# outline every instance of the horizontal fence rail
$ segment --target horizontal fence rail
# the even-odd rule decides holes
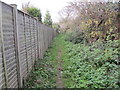
[[[53,39],[56,35],[56,30],[55,30],[52,28],[40,23],[38,20],[23,12],[19,10],[16,9],[18,8],[14,5],[7,5],[7,4],[0,1],[0,90],[3,88],[20,88],[22,87],[24,82],[28,76],[34,65],[35,61],[42,59],[45,52],[48,48]]]

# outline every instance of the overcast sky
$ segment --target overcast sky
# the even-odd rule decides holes
[[[63,7],[67,5],[67,2],[71,1],[75,1],[73,0],[0,0],[8,4],[17,4],[18,5],[18,9],[21,9],[23,3],[24,4],[30,2],[31,5],[33,5],[41,10],[42,14],[42,16],[44,16],[47,9],[48,10],[49,10],[51,14],[52,18],[53,21],[56,22],[58,21],[59,17],[58,13]],[[79,0],[81,1],[85,1],[86,0]],[[87,1],[91,1],[91,0],[87,0]],[[114,0],[110,0],[108,1],[112,1]],[[93,1],[97,1],[95,0],[93,0]],[[109,0],[104,0],[107,1]],[[120,0],[116,0],[118,1]]]
[[[23,3],[26,3],[30,1],[30,3],[41,10],[43,17],[45,14],[46,10],[49,10],[51,14],[52,18],[54,22],[58,21],[59,16],[58,13],[63,7],[67,5],[67,1],[68,2],[73,0],[0,0],[8,4],[17,4],[18,5],[18,9],[21,9]]]

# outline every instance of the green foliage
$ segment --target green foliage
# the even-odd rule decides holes
[[[119,60],[118,56],[120,55],[118,51],[119,50],[120,50],[119,46],[120,40],[110,41],[112,40],[103,43],[101,40],[100,42],[100,40],[94,43],[89,45],[84,43],[74,44],[62,39],[66,39],[65,37],[61,37],[61,43],[63,43],[64,44],[63,51],[64,52],[62,56],[62,60],[64,61],[63,67],[64,69],[63,74],[63,78],[65,86],[65,87],[70,88],[120,88],[119,81],[119,65],[118,67]]]
[[[86,37],[85,39],[85,34],[83,32],[75,31],[77,32],[73,32],[67,33],[65,40],[68,41],[73,42],[75,44],[82,43],[86,43],[87,41]]]
[[[44,19],[44,24],[51,26],[52,26],[52,21],[51,16],[49,12],[50,11],[46,11],[46,13]]]
[[[120,40],[113,40],[115,41],[109,40],[105,42],[104,42],[100,40],[91,44],[87,44],[81,43],[75,44],[66,40],[68,37],[61,34],[55,39],[55,40],[52,45],[46,53],[43,60],[40,60],[36,63],[34,71],[32,71],[32,74],[28,80],[26,87],[33,88],[54,88],[57,86],[55,85],[57,62],[57,53],[59,49],[60,48],[62,52],[61,59],[63,62],[62,66],[63,68],[62,74],[62,79],[64,83],[65,88],[104,88],[120,88],[119,75],[119,69],[120,71],[119,64],[119,57],[120,53],[118,52],[120,49],[119,45],[120,41]]]
[[[37,17],[40,22],[42,22],[42,17],[40,9],[39,9],[35,7],[28,7],[27,9],[27,13],[34,17]]]

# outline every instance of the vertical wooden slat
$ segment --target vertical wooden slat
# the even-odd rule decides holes
[[[21,88],[22,86],[22,77],[21,76],[22,72],[21,74],[20,61],[20,56],[19,58],[20,54],[19,51],[20,53],[19,47],[20,43],[19,45],[19,34],[18,29],[19,31],[17,24],[18,23],[17,20],[17,6],[13,4],[12,3],[13,9],[13,15],[14,25],[14,29],[15,43],[15,49],[16,53],[17,65],[18,81],[18,87]]]
[[[43,55],[45,50],[45,44],[44,39],[45,41],[44,34],[43,24],[41,29],[42,39],[42,57],[43,59]]]
[[[32,42],[33,48],[34,46],[33,51],[34,51],[33,54],[34,55],[33,58],[34,56],[33,61],[33,66],[34,64],[37,59],[36,55],[37,57],[36,47],[37,49],[36,45],[37,41],[36,43],[37,39],[36,36],[37,38],[36,33],[37,35],[36,30],[37,32],[36,28],[36,24],[34,19],[32,19],[33,21],[32,20],[33,24],[32,34],[32,38],[34,38],[34,39]],[[34,44],[33,43],[34,40]]]
[[[43,55],[45,51],[45,44],[46,46],[45,41],[45,36],[44,38],[45,34],[45,30],[44,29],[43,30],[44,26],[42,26],[42,30],[43,36]]]
[[[0,25],[1,39],[1,45],[2,51],[3,65],[4,71],[5,81],[6,89],[8,86],[8,78],[6,66],[6,62],[5,55],[4,44],[3,35],[2,22],[2,2],[0,0]]]
[[[39,23],[39,38],[40,50],[39,49],[40,53],[40,59],[44,58],[43,57],[43,36],[42,25],[43,24]]]
[[[39,22],[37,18],[37,24],[36,22],[37,30],[37,50],[38,56],[36,57],[40,58],[40,50],[39,52],[40,48],[39,37]]]

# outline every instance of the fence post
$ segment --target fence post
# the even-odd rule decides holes
[[[45,40],[45,36],[44,38],[45,34],[44,26],[42,27],[43,37],[43,53],[44,55],[46,45]]]
[[[17,66],[18,80],[18,87],[21,88],[22,86],[22,80],[21,73],[20,62],[20,58],[19,55],[20,57],[19,53],[20,55],[19,51],[20,53],[19,46],[19,33],[18,28],[17,24],[18,26],[17,22],[18,24],[17,19],[17,5],[13,4],[10,5],[13,6],[13,16],[14,26],[14,30],[15,42],[15,46],[16,50],[15,48],[16,54]]]
[[[43,43],[44,45],[43,40],[43,34],[42,27],[43,27],[41,23],[40,26],[40,33],[39,31],[40,38],[40,42],[39,40],[40,44],[40,51],[41,59],[43,59]]]
[[[7,89],[8,86],[8,78],[6,66],[6,61],[5,56],[4,43],[3,36],[2,23],[2,2],[0,0],[0,26],[1,38],[1,42],[0,40],[1,44],[2,53],[3,63],[3,67],[4,71],[5,83]]]
[[[40,36],[39,38],[39,22],[37,18],[37,24],[36,22],[37,31],[36,29],[37,33],[37,51],[38,55],[37,58],[40,58],[40,46],[39,42],[40,44],[39,40]]]
[[[31,61],[32,67],[33,69],[33,64],[34,66],[33,62],[32,49],[32,36],[31,29],[32,31],[31,26],[32,20],[30,15],[29,17],[29,25],[30,37],[30,44],[31,56]]]

